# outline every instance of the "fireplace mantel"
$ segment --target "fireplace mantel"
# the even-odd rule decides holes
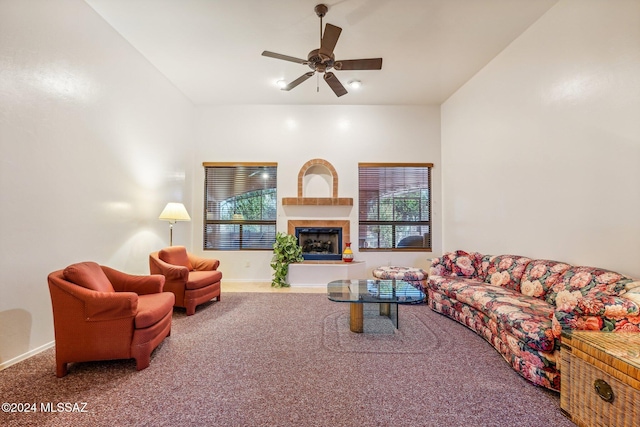
[[[301,205],[324,206],[353,206],[353,198],[325,197],[290,197],[282,199],[282,205]]]

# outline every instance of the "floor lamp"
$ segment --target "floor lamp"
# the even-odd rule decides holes
[[[168,203],[160,215],[158,219],[169,221],[170,229],[170,246],[172,246],[172,240],[173,224],[178,221],[190,221],[191,219],[185,207],[182,203]]]

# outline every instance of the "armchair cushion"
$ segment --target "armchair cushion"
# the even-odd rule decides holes
[[[83,262],[74,264],[73,264],[64,269],[63,274],[66,280],[88,289],[100,292],[115,292],[113,286],[99,265],[94,262]]]
[[[186,289],[199,289],[220,281],[222,277],[222,272],[215,270],[217,271],[193,271],[189,272],[189,276],[186,285]]]
[[[172,312],[175,299],[174,293],[168,292],[162,292],[160,293],[139,296],[138,301],[138,310],[135,319],[135,327],[138,329],[146,328],[151,326],[162,320],[167,313]]]
[[[189,271],[194,270],[187,254],[186,248],[183,246],[172,246],[163,249],[159,251],[158,256],[161,260],[169,264],[187,267]]]

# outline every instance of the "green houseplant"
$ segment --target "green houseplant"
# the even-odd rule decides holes
[[[302,250],[295,236],[279,232],[276,235],[275,243],[273,244],[274,254],[271,264],[270,264],[274,271],[273,279],[271,285],[274,287],[290,287],[289,283],[287,283],[286,278],[288,271],[289,264],[303,261]]]

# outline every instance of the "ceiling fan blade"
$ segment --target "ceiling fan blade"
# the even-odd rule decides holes
[[[335,61],[334,68],[338,70],[380,70],[382,66],[382,58],[373,58],[369,59],[345,60]]]
[[[288,91],[294,88],[311,77],[316,73],[312,71],[304,74],[286,86],[281,89],[282,90]]]
[[[332,72],[329,72],[324,74],[324,79],[336,95],[339,97],[347,93],[347,91],[338,79]]]
[[[319,54],[331,58],[339,37],[341,33],[342,29],[341,28],[328,23],[327,23],[325,27],[324,33],[321,42],[321,46],[319,50]]]
[[[290,56],[280,54],[268,51],[263,51],[262,56],[270,57],[272,58],[284,60],[301,64],[306,64],[309,62],[306,60]]]

